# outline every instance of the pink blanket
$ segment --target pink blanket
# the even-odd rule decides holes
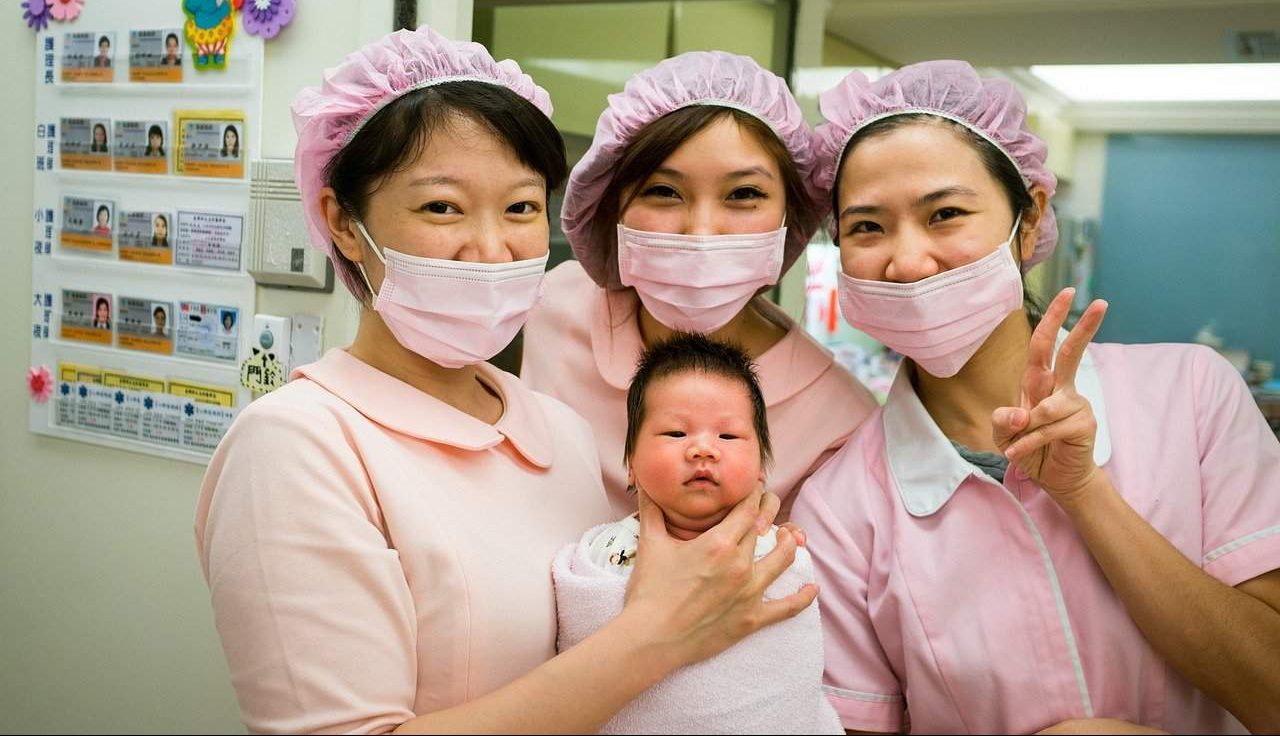
[[[844,734],[837,715],[822,693],[823,647],[819,611],[816,602],[793,618],[758,631],[712,659],[680,669],[645,692],[608,722],[600,733],[704,734],[708,733],[777,734]],[[562,548],[553,565],[559,629],[557,647],[561,652],[588,637],[621,612],[628,578],[602,569],[588,561],[586,551],[590,541],[603,527],[589,530],[579,543]],[[807,550],[798,549],[794,563],[766,591],[766,598],[783,597],[815,578]]]

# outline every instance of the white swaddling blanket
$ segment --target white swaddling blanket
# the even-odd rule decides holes
[[[606,724],[600,733],[625,733],[844,734],[837,715],[822,692],[823,648],[819,611],[816,601],[795,617],[764,628],[711,659],[679,669],[635,699]],[[566,546],[556,556],[553,566],[558,625],[557,651],[564,651],[591,635],[621,612],[631,568],[623,574],[591,562],[591,547],[600,535],[615,531],[619,523],[601,525],[588,531],[578,543]],[[793,564],[766,590],[766,599],[785,597],[815,579],[808,551],[798,548]],[[772,549],[772,543],[757,547],[757,558],[761,548]]]

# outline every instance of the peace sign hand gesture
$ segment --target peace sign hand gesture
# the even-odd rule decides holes
[[[1017,407],[999,407],[992,414],[994,442],[1015,467],[1061,503],[1069,501],[1086,487],[1098,471],[1092,458],[1097,425],[1090,403],[1076,391],[1075,377],[1086,348],[1100,326],[1107,308],[1106,301],[1096,300],[1090,304],[1053,357],[1057,335],[1066,319],[1075,289],[1068,288],[1056,295],[1032,336],[1021,391],[1021,405]]]

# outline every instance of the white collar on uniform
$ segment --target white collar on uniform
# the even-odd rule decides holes
[[[883,412],[886,454],[889,466],[907,511],[916,517],[931,516],[946,503],[965,479],[974,474],[987,479],[983,472],[962,458],[935,423],[913,390],[908,370],[900,369],[889,393]],[[1111,457],[1111,445],[1103,391],[1090,348],[1086,350],[1076,375],[1076,386],[1079,393],[1089,401],[1097,423],[1097,432],[1094,444],[1094,462],[1101,468]],[[1067,334],[1064,330],[1057,335],[1059,346]]]

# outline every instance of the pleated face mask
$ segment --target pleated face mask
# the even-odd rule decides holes
[[[707,333],[723,327],[741,310],[760,288],[777,283],[781,273],[787,227],[762,233],[707,235],[670,234],[633,230],[619,223],[617,230],[619,275],[622,284],[634,287],[647,311],[661,323],[671,329]]]
[[[858,279],[839,273],[839,298],[842,314],[847,322],[897,352],[910,358],[925,371],[936,377],[953,377],[970,359],[995,328],[1013,311],[1021,307],[1023,300],[1021,272],[1012,254],[1012,244],[1020,225],[1020,217],[1009,237],[991,253],[969,264],[911,283],[897,283]]]
[[[476,263],[413,256],[374,244],[362,223],[355,223],[385,267],[381,289],[374,292],[361,264],[360,271],[371,293],[376,293],[373,305],[397,341],[406,348],[444,367],[458,368],[490,359],[510,343],[527,319],[528,314],[540,299],[548,256],[504,263]]]

